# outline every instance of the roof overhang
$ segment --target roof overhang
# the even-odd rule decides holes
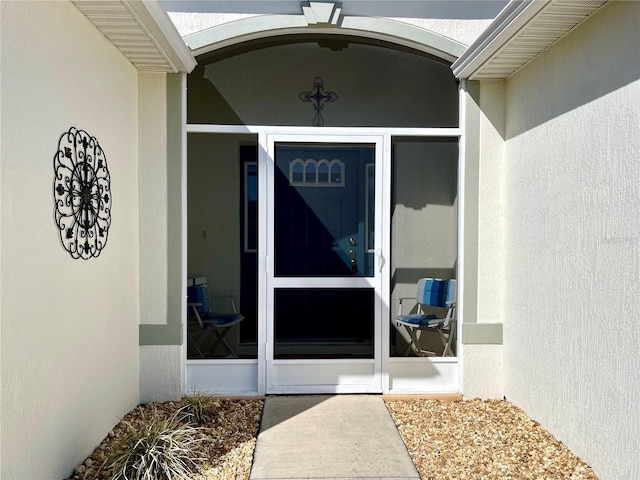
[[[189,73],[194,69],[197,62],[164,9],[157,0],[70,0],[107,39],[140,71],[173,73],[184,72]]]
[[[455,77],[473,80],[496,79],[505,79],[517,71],[555,43],[606,3],[609,0],[511,0],[484,32],[451,66]]]

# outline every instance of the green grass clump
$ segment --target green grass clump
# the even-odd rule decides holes
[[[216,409],[215,398],[204,393],[195,391],[191,394],[183,396],[180,402],[180,409],[190,422],[200,425],[210,422],[214,419],[215,411]]]
[[[107,458],[114,480],[175,480],[189,478],[196,467],[197,460],[203,460],[197,453],[203,438],[198,428],[185,421],[185,414],[180,410],[168,417],[155,410],[150,419],[146,419],[139,425],[127,421],[123,423],[127,431],[118,439],[111,456]]]

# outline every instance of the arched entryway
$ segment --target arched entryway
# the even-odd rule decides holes
[[[458,357],[406,357],[407,337],[392,324],[397,298],[412,295],[418,278],[428,276],[455,278],[457,274],[459,95],[448,61],[425,51],[442,51],[426,46],[419,50],[406,46],[415,40],[387,41],[388,33],[339,30],[323,31],[304,27],[234,36],[245,41],[229,45],[230,39],[218,41],[221,48],[200,49],[199,65],[187,81],[188,276],[193,285],[206,281],[212,295],[233,295],[245,320],[223,332],[229,349],[219,342],[213,352],[204,352],[216,337],[187,321],[188,347],[202,346],[199,352],[187,347],[187,388],[223,393],[418,392],[459,392]]]

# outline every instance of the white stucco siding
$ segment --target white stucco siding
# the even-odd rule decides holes
[[[395,18],[394,20],[417,26],[454,40],[468,46],[475,41],[491,22],[493,18],[485,19],[454,19],[432,18]]]
[[[478,235],[478,289],[477,322],[482,323],[499,323],[504,321],[503,314],[504,299],[503,294],[504,244],[504,190],[503,186],[504,156],[504,105],[505,85],[503,81],[495,81],[483,82],[481,86],[480,99],[481,116],[480,121],[479,162]]]
[[[492,19],[475,19],[471,20],[455,19],[393,18],[393,20],[423,28],[459,42],[465,45],[471,44],[486,28],[490,23]],[[246,14],[198,13],[188,12],[168,12],[171,19],[182,36],[189,35],[213,27],[231,22],[239,21],[253,17],[258,15]],[[294,14],[301,13],[299,9]]]
[[[65,478],[97,445],[121,416],[138,403],[139,386],[138,323],[138,254],[137,71],[70,2],[1,2],[2,113],[1,126],[1,249],[2,275],[0,284],[1,308],[2,402],[1,407],[2,460],[0,474],[3,479]],[[75,260],[62,248],[54,218],[53,183],[53,160],[60,136],[72,126],[96,136],[104,151],[110,172],[113,202],[111,227],[106,247],[97,259]]]
[[[140,73],[138,90],[139,98],[139,133],[140,209],[143,213],[140,217],[140,283],[141,287],[140,306],[141,324],[166,324],[167,320],[167,142],[167,124],[166,75],[162,73]]]
[[[506,109],[505,222],[504,394],[591,464],[602,480],[640,478],[640,458],[637,452],[640,418],[637,411],[640,400],[640,185],[640,59],[638,28],[640,2],[612,2],[541,56],[508,80]]]
[[[416,2],[412,1],[376,2],[364,2],[360,0],[340,2],[343,16],[352,16],[385,18],[422,28],[467,45],[471,44],[484,30],[507,1],[481,2],[477,0],[449,2]],[[296,0],[252,2],[233,1],[203,4],[197,1],[184,1],[178,2],[164,0],[162,5],[167,9],[171,19],[182,36],[193,34],[206,29],[263,15],[302,15],[301,1]]]
[[[251,18],[257,16],[254,14],[233,14],[217,13],[195,12],[175,12],[169,11],[168,14],[182,37],[213,27],[230,22]]]

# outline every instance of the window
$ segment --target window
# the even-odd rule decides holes
[[[248,253],[253,252],[257,252],[257,241],[258,237],[257,222],[258,217],[257,206],[258,185],[257,178],[257,162],[246,162],[244,165],[244,182],[245,180],[244,191],[245,198],[244,205],[244,251]]]
[[[313,159],[309,159],[305,161],[301,159],[295,159],[289,163],[289,181],[291,186],[307,186],[344,187],[344,164],[341,160],[335,159],[330,161],[325,159],[317,161]]]

